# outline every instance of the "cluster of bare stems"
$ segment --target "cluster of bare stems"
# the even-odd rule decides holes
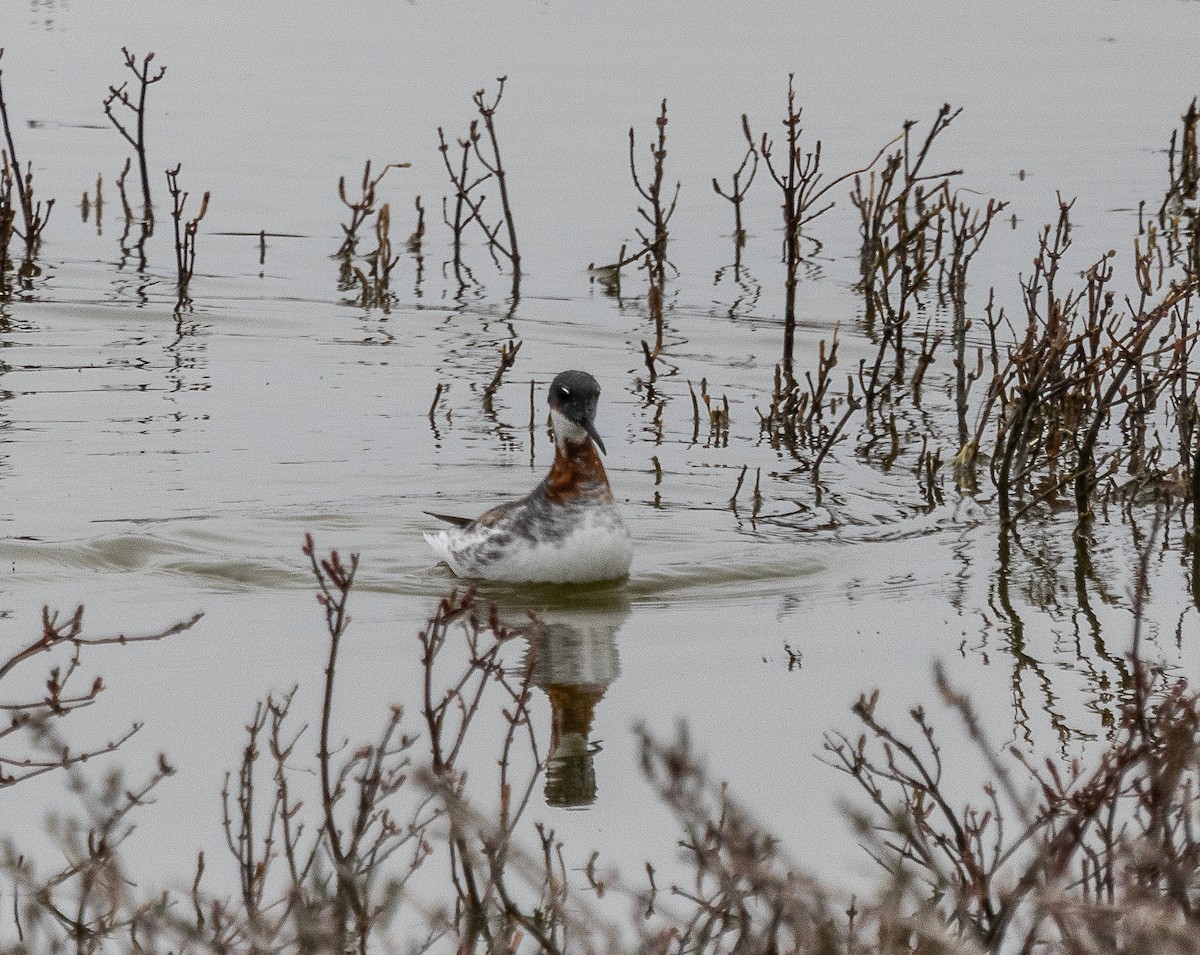
[[[15,274],[19,282],[27,282],[39,272],[35,261],[41,243],[43,231],[49,219],[54,203],[52,198],[43,203],[35,196],[32,162],[26,162],[23,172],[17,153],[3,87],[3,70],[0,68],[0,124],[3,128],[4,142],[0,150],[0,299],[8,297],[13,289],[10,274]],[[18,267],[11,257],[10,247],[14,237],[18,238],[24,247],[21,263]],[[5,50],[0,47],[0,60]]]
[[[897,147],[878,168],[857,172],[850,199],[860,215],[863,329],[875,348],[846,378],[845,391],[832,387],[838,335],[820,343],[817,370],[805,375],[806,388],[789,373],[786,326],[784,355],[768,407],[759,409],[761,429],[775,447],[788,449],[817,479],[833,445],[850,439],[857,458],[887,471],[906,449],[921,448],[914,470],[926,502],[938,499],[943,442],[951,442],[958,481],[973,487],[977,463],[986,459],[1005,524],[1043,504],[1069,499],[1082,519],[1114,501],[1126,504],[1152,493],[1193,494],[1198,467],[1194,305],[1200,292],[1196,189],[1196,111],[1193,103],[1172,141],[1169,187],[1159,215],[1143,222],[1133,250],[1134,292],[1121,296],[1113,284],[1117,254],[1109,253],[1080,273],[1082,286],[1072,285],[1066,263],[1071,243],[1070,202],[1060,199],[1057,220],[1042,231],[1032,273],[1021,281],[1024,327],[1014,328],[990,291],[983,311],[986,336],[974,333],[967,298],[969,268],[1006,203],[993,200],[972,208],[951,185],[961,171],[929,172],[930,154],[959,111],[944,105],[923,136],[914,136],[915,123],[906,123]],[[786,176],[777,174],[765,145],[758,148],[790,205],[805,211],[820,145]],[[953,439],[943,432],[941,414],[920,414],[937,350],[948,339],[953,373],[932,381],[953,410]],[[785,230],[785,263],[797,252],[797,231]],[[791,216],[801,223],[825,210],[826,204]],[[789,136],[800,111],[789,105]]]
[[[826,761],[857,780],[870,805],[857,815],[857,832],[892,886],[879,928],[912,951],[941,950],[948,944],[958,951],[1193,952],[1200,950],[1200,838],[1194,822],[1200,809],[1200,699],[1185,680],[1143,661],[1141,633],[1148,594],[1148,561],[1168,511],[1160,505],[1148,544],[1142,549],[1133,590],[1134,631],[1128,666],[1129,684],[1114,729],[1097,758],[1082,761],[1061,756],[1038,763],[1015,748],[999,748],[987,735],[968,695],[951,687],[940,669],[937,675],[942,700],[956,714],[966,739],[990,768],[991,778],[977,803],[960,804],[949,794],[953,784],[939,735],[922,706],[910,711],[910,733],[897,730],[878,716],[878,693],[863,696],[854,709],[865,730],[859,735],[827,734]]]
[[[864,330],[877,349],[873,361],[860,361],[856,374],[847,374],[845,392],[831,390],[831,372],[837,361],[838,333],[820,343],[817,375],[806,373],[807,391],[802,390],[789,370],[787,329],[782,374],[777,373],[770,408],[759,416],[774,445],[807,450],[813,480],[819,480],[822,464],[836,443],[842,439],[855,414],[865,410],[867,440],[859,451],[870,460],[874,451],[879,464],[889,468],[898,455],[901,440],[889,399],[907,383],[906,397],[919,407],[922,384],[944,335],[928,321],[919,337],[905,334],[934,285],[933,276],[943,281],[947,260],[952,257],[961,286],[965,288],[966,267],[982,239],[952,253],[944,247],[952,214],[974,223],[974,231],[966,224],[959,230],[974,238],[1000,209],[991,207],[984,225],[953,197],[949,180],[959,172],[929,173],[925,168],[932,146],[959,113],[945,104],[920,142],[912,139],[913,122],[906,123],[900,136],[886,145],[870,164],[835,181],[855,180],[850,199],[860,214],[862,292],[864,296]],[[915,471],[927,502],[937,496],[932,486],[941,453],[927,449],[929,436],[923,435],[923,449]],[[797,174],[797,195],[806,195],[807,169],[819,163],[820,143]],[[965,349],[965,310],[953,336]],[[906,378],[906,360],[916,344],[911,376]],[[789,105],[789,131],[799,118],[798,110]],[[789,264],[789,286],[794,288],[795,270]],[[829,202],[813,211],[813,217],[829,209]]]
[[[912,313],[916,291],[924,285],[938,257],[927,246],[927,226],[941,214],[941,200],[930,211],[925,200],[928,181],[944,182],[951,173],[927,177],[921,170],[934,139],[956,115],[945,106],[921,147],[915,149],[908,136],[913,123],[906,124],[902,134],[883,146],[867,165],[827,180],[821,168],[822,143],[804,144],[801,106],[797,104],[793,76],[789,76],[785,129],[786,153],[778,158],[767,132],[756,145],[745,116],[742,125],[750,149],[757,149],[782,196],[784,231],[782,258],[786,273],[783,353],[767,410],[759,408],[760,428],[777,448],[785,447],[803,459],[817,482],[824,461],[858,411],[873,408],[887,380],[883,375],[885,357],[895,356],[895,377],[904,376],[904,325]],[[847,375],[845,391],[834,387],[833,372],[837,365],[838,331],[820,342],[816,375],[806,371],[804,389],[793,372],[797,282],[807,243],[818,252],[822,243],[804,228],[834,207],[831,190],[852,178],[856,186],[849,196],[863,217],[863,288],[867,296],[866,329],[879,348],[869,375],[863,363],[856,375]],[[914,390],[918,389],[941,337],[926,329],[914,375]],[[880,333],[873,318],[881,307],[889,315]],[[876,165],[897,141],[902,144],[876,173]]]
[[[54,204],[54,199],[43,201],[36,197],[31,162],[22,166],[18,158],[4,94],[0,70],[0,119],[4,134],[4,146],[0,154],[0,297],[12,294],[11,276],[15,273],[19,281],[26,283],[39,272],[36,260],[44,231]],[[139,64],[137,56],[122,48],[126,66],[134,74],[136,86],[132,91],[127,83],[111,87],[103,102],[104,113],[134,150],[141,177],[142,207],[140,236],[134,245],[144,270],[145,264],[144,244],[153,231],[153,210],[148,171],[145,132],[146,96],[150,86],[162,80],[166,67],[152,71],[153,52],[146,54]],[[122,248],[127,251],[129,232],[136,217],[128,197],[126,181],[132,167],[132,159],[127,159],[117,185],[125,220]],[[102,177],[97,176],[95,197],[84,194],[81,209],[84,222],[94,212],[99,231],[103,207]],[[16,266],[9,252],[13,238],[19,239],[24,247],[20,265]],[[184,268],[178,268],[181,300],[185,295]],[[177,234],[177,266],[180,260],[179,239]],[[128,113],[120,115],[122,106]]]
[[[450,197],[443,197],[443,220],[452,232],[452,259],[444,265],[453,269],[460,293],[476,282],[463,256],[465,233],[475,222],[485,235],[488,251],[498,269],[503,258],[508,264],[511,275],[511,307],[515,309],[520,297],[521,261],[506,172],[502,159],[494,117],[502,100],[507,77],[497,78],[498,87],[493,99],[488,100],[486,89],[479,89],[472,96],[479,117],[471,121],[466,137],[457,140],[458,154],[453,158],[443,128],[438,128],[439,150],[454,190],[452,214]],[[484,214],[484,204],[488,196],[483,186],[494,182],[501,209],[499,218],[490,223]],[[472,168],[473,159],[483,171]]]
[[[760,422],[760,431],[767,435],[775,448],[787,447],[794,455],[806,451],[811,455],[814,480],[819,476],[821,464],[842,432],[851,414],[861,407],[861,401],[855,397],[853,376],[848,376],[843,412],[839,392],[831,390],[834,383],[833,373],[838,364],[839,330],[836,326],[830,338],[819,340],[817,373],[805,372],[806,388],[802,388],[785,370],[783,365],[776,365],[771,401],[766,411],[756,406]]]
[[[727,396],[723,394],[719,403],[714,400],[714,396],[709,393],[707,379],[701,378],[699,398],[690,380],[688,385],[693,411],[693,428],[692,443],[698,442],[701,426],[701,402],[709,425],[705,447],[727,447],[730,427],[730,410]]]
[[[471,590],[445,598],[418,637],[423,690],[414,731],[407,732],[405,707],[389,705],[375,740],[361,743],[341,736],[335,726],[338,667],[350,623],[349,602],[358,566],[358,557],[319,556],[310,536],[304,543],[324,620],[327,649],[315,759],[304,757],[310,731],[290,714],[297,688],[271,694],[253,709],[239,768],[227,776],[221,795],[224,834],[239,886],[234,895],[206,891],[213,863],[200,854],[187,891],[140,894],[118,851],[134,826],[132,816],[173,769],[163,758],[145,783],[130,786],[115,774],[96,787],[79,770],[84,762],[114,749],[139,728],[98,748],[76,752],[52,740],[43,759],[4,755],[2,782],[9,785],[54,769],[67,769],[83,806],[82,817],[57,820],[53,826],[71,863],[63,870],[45,873],[7,846],[0,867],[13,889],[16,943],[22,952],[67,947],[87,954],[114,947],[145,952],[365,952],[396,944],[391,922],[403,906],[408,913],[406,949],[510,953],[528,937],[539,951],[602,951],[606,946],[577,948],[568,931],[591,924],[568,896],[563,852],[552,830],[536,824],[533,850],[515,837],[546,765],[530,717],[534,656],[531,652],[515,670],[502,656],[516,633],[502,626],[494,609],[481,614]],[[0,679],[29,658],[68,644],[77,652],[67,670],[53,669],[45,699],[7,704],[14,724],[0,739],[63,717],[92,702],[103,685],[75,693],[70,688],[81,645],[161,638],[192,626],[193,620],[151,637],[94,639],[81,637],[81,611],[64,623],[47,614],[44,635],[0,668]],[[468,754],[499,727],[491,746],[498,755],[495,783],[468,784]],[[428,866],[436,869],[451,890],[422,894],[408,884],[414,873]]]
[[[751,498],[752,505],[750,517],[752,523],[756,521],[763,502],[763,496],[761,490],[761,466],[755,470],[754,488]],[[749,465],[743,465],[738,477],[734,490],[729,500],[729,507],[735,516],[739,516],[739,496],[748,473]],[[791,663],[788,670],[792,668]]]
[[[1004,522],[1014,520],[1031,507],[1069,493],[1081,519],[1114,498],[1134,500],[1144,492],[1189,490],[1195,467],[1195,374],[1190,361],[1197,340],[1191,308],[1199,286],[1186,257],[1168,262],[1160,242],[1135,240],[1133,256],[1138,293],[1119,302],[1112,285],[1115,253],[1106,253],[1082,273],[1083,287],[1067,286],[1061,264],[1071,245],[1071,203],[1060,198],[1058,221],[1043,230],[1032,273],[1023,280],[1025,328],[1000,358],[970,442],[965,445],[960,459],[970,464],[989,427],[995,432],[990,464]]]
[[[102,235],[102,226],[104,205],[103,180],[103,174],[99,173],[95,185],[95,193],[94,197],[86,190],[82,193],[80,205],[81,218],[84,223],[88,222],[94,212],[97,231],[97,235]]]
[[[62,741],[61,723],[77,712],[94,704],[106,688],[99,676],[82,687],[82,655],[86,647],[129,644],[161,640],[189,629],[201,618],[200,614],[157,633],[143,635],[87,636],[83,626],[84,607],[79,606],[68,617],[43,607],[42,631],[38,638],[10,653],[0,665],[0,687],[27,668],[30,660],[55,659],[38,695],[17,699],[6,698],[0,705],[7,718],[7,725],[0,727],[0,740],[7,748],[0,756],[0,790],[46,773],[75,766],[103,753],[112,752],[141,728],[137,723],[120,736],[99,745],[80,749],[43,745]],[[32,751],[20,752],[13,744],[32,731],[35,744]]]
[[[364,164],[359,194],[352,197],[347,193],[345,176],[338,179],[338,197],[350,214],[349,221],[342,223],[343,241],[334,256],[340,261],[339,288],[344,291],[357,290],[357,304],[364,308],[377,307],[388,310],[393,300],[391,288],[392,274],[401,257],[393,253],[390,203],[383,203],[376,209],[377,190],[389,170],[410,167],[410,163],[389,163],[372,176],[372,163],[368,160]],[[418,270],[422,269],[421,244],[424,233],[424,211],[417,196],[416,205],[418,216],[417,227],[408,240],[408,249],[418,264]],[[375,248],[363,257],[363,265],[356,262],[360,232],[373,215]]]
[[[834,206],[834,202],[827,197],[831,191],[845,181],[865,172],[875,164],[891,144],[885,145],[871,162],[862,168],[827,179],[821,168],[822,145],[819,139],[810,147],[803,140],[802,107],[797,104],[794,86],[794,74],[789,74],[786,115],[783,121],[786,148],[782,156],[776,154],[774,140],[764,131],[756,144],[747,116],[743,116],[743,130],[749,150],[756,150],[782,195],[783,229],[782,259],[786,270],[783,356],[782,361],[784,378],[791,382],[793,372],[796,295],[799,268],[803,258],[803,244],[806,239],[818,252],[822,246],[815,237],[805,234],[804,229]]]

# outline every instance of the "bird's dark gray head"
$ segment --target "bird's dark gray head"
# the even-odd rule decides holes
[[[596,431],[594,424],[601,388],[594,377],[586,372],[571,370],[560,373],[550,385],[549,400],[550,410],[575,425],[593,439],[602,452],[606,453],[604,443]],[[571,435],[557,435],[559,440],[571,440]]]

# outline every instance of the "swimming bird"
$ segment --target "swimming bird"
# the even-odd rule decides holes
[[[594,424],[600,392],[598,381],[589,373],[571,370],[560,373],[551,384],[548,399],[556,446],[554,461],[546,478],[527,497],[495,507],[474,520],[430,514],[455,526],[424,537],[439,556],[460,577],[512,582],[589,582],[613,580],[627,576],[632,559],[632,542],[614,502],[610,486],[598,450],[607,453]]]

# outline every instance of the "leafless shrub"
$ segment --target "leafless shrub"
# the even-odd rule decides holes
[[[680,844],[693,881],[690,885],[674,884],[663,900],[651,877],[651,892],[643,894],[643,950],[673,955],[696,953],[844,952],[838,914],[828,892],[781,852],[776,838],[735,801],[726,786],[712,783],[683,732],[671,743],[661,742],[643,728],[638,730],[641,743],[641,767],[659,799],[671,809],[681,829]]]
[[[924,913],[942,930],[957,934],[973,949],[991,952],[1042,950],[1080,952],[1195,951],[1199,849],[1192,823],[1199,807],[1196,788],[1200,763],[1200,703],[1183,680],[1166,681],[1160,674],[1156,708],[1143,712],[1135,699],[1126,703],[1117,734],[1092,766],[1048,760],[1040,767],[1014,749],[1001,758],[985,735],[968,696],[952,689],[939,671],[942,698],[958,714],[972,742],[991,767],[995,781],[984,787],[982,803],[957,807],[948,796],[949,779],[939,740],[923,708],[911,712],[916,739],[904,738],[877,717],[878,694],[863,697],[855,709],[867,732],[857,738],[832,733],[826,744],[830,762],[856,779],[873,808],[856,816],[858,832],[894,887],[893,919],[906,910]],[[920,937],[921,927],[904,918],[908,931]]]
[[[785,360],[777,371],[769,403],[758,407],[761,431],[776,449],[785,449],[819,482],[822,464],[837,444],[848,443],[859,460],[887,471],[901,455],[909,455],[925,507],[938,501],[943,455],[952,456],[959,485],[974,489],[976,459],[987,458],[1003,521],[1013,521],[1042,504],[1070,500],[1085,521],[1099,503],[1136,500],[1146,492],[1189,495],[1198,469],[1194,356],[1198,334],[1192,310],[1199,291],[1200,207],[1187,194],[1188,151],[1196,139],[1191,110],[1173,140],[1167,217],[1143,223],[1132,254],[1134,291],[1122,297],[1114,284],[1116,253],[1111,251],[1080,273],[1082,285],[1069,287],[1070,203],[1061,199],[1057,220],[1042,231],[1032,273],[1021,281],[1025,326],[1015,331],[992,289],[982,309],[987,342],[970,347],[974,322],[967,299],[968,271],[1005,204],[995,199],[972,209],[950,185],[960,171],[929,172],[934,148],[959,111],[945,105],[921,137],[911,121],[881,167],[857,173],[850,199],[859,213],[864,330],[874,345],[874,357],[862,361],[843,389],[830,388],[838,341],[821,341],[817,368],[804,389],[786,361],[788,334],[785,320]],[[783,195],[786,221],[802,224],[823,213],[819,144],[807,153],[799,151],[800,110],[791,94],[786,122],[792,161],[782,167],[765,142],[757,148]],[[922,403],[929,392],[949,397],[953,425],[943,421],[942,407],[927,412]],[[800,231],[785,229],[784,262],[798,262]],[[954,373],[936,375],[938,349],[949,340]],[[914,332],[915,317],[935,304],[942,305],[948,318],[928,313]],[[986,380],[986,392],[976,401],[973,385]],[[864,410],[863,428],[856,436],[852,422]]]
[[[1022,281],[1026,318],[1024,335],[1008,349],[1007,361],[995,375],[964,458],[970,457],[987,427],[994,424],[996,437],[991,469],[1003,520],[1014,520],[1030,508],[1073,487],[1075,506],[1081,518],[1090,514],[1098,484],[1122,469],[1134,477],[1130,486],[1178,486],[1191,469],[1191,454],[1184,450],[1176,467],[1159,464],[1161,440],[1149,441],[1149,429],[1170,429],[1175,408],[1158,415],[1161,395],[1190,376],[1187,365],[1196,334],[1189,319],[1191,302],[1200,288],[1192,272],[1173,277],[1153,269],[1154,253],[1135,244],[1134,263],[1139,296],[1126,298],[1122,309],[1112,288],[1114,251],[1104,255],[1083,273],[1084,287],[1063,289],[1062,263],[1071,246],[1070,202],[1060,198],[1057,222],[1043,229],[1032,274]],[[1013,511],[1014,497],[1031,493],[1019,510]],[[1188,413],[1186,399],[1175,407]]]
[[[28,662],[45,656],[61,658],[66,651],[66,660],[51,667],[44,684],[44,695],[35,698],[5,699],[0,708],[9,718],[8,724],[0,728],[0,741],[16,741],[20,735],[35,729],[40,739],[59,738],[61,722],[96,702],[105,689],[104,681],[96,676],[87,687],[80,687],[83,650],[87,647],[157,641],[189,629],[201,618],[200,614],[159,632],[144,635],[86,636],[83,627],[84,608],[80,605],[70,616],[64,617],[58,612],[43,607],[42,630],[40,637],[12,652],[0,665],[0,684]],[[58,770],[65,769],[116,749],[141,728],[136,724],[126,733],[99,746],[74,750],[68,747],[39,756],[9,752],[0,754],[0,789]]]
[[[137,86],[136,93],[131,93],[128,88],[128,82],[109,87],[109,93],[103,101],[104,111],[115,128],[133,149],[138,161],[142,188],[143,206],[143,219],[153,220],[153,209],[148,168],[145,134],[145,122],[146,98],[149,87],[163,79],[166,67],[160,67],[152,76],[150,68],[156,54],[152,52],[145,54],[139,67],[136,55],[123,46],[122,51],[126,67],[132,72]],[[117,114],[115,107],[119,104],[126,108],[132,116],[134,123],[132,130]]]
[[[514,309],[520,298],[521,264],[514,219],[508,189],[507,172],[503,166],[494,117],[503,96],[507,77],[499,77],[496,96],[489,103],[485,89],[477,90],[472,97],[480,118],[471,121],[466,137],[456,141],[462,156],[455,163],[450,160],[450,149],[443,128],[438,128],[439,150],[454,189],[454,215],[450,216],[448,199],[443,198],[443,219],[452,232],[453,254],[451,262],[461,291],[474,282],[473,277],[463,258],[464,233],[472,223],[477,223],[485,234],[488,250],[498,267],[500,256],[509,262],[512,279],[511,294]],[[487,195],[481,189],[490,181],[495,181],[501,207],[501,218],[490,225],[482,212]],[[480,120],[487,135],[487,154],[481,146]],[[484,171],[477,175],[471,171],[472,155]],[[502,227],[506,234],[503,239],[500,234]]]
[[[637,170],[635,128],[629,127],[629,149],[630,169],[635,188],[648,206],[638,206],[638,213],[651,229],[649,234],[636,230],[643,247],[625,262],[644,261],[651,276],[652,283],[658,286],[660,292],[665,284],[667,267],[669,263],[667,253],[669,234],[669,225],[677,204],[681,183],[677,182],[669,201],[663,192],[667,151],[666,129],[668,124],[667,102],[664,98],[659,115],[655,121],[657,132],[656,141],[649,145],[652,171],[651,176],[644,183]]]
[[[502,222],[507,232],[507,245],[498,239],[501,222],[489,229],[480,218],[480,224],[488,235],[489,248],[500,253],[509,261],[513,279],[512,296],[514,303],[519,299],[521,264],[515,226],[507,184],[507,174],[503,166],[496,130],[494,117],[502,98],[507,77],[502,76],[497,79],[498,86],[494,99],[489,103],[485,97],[486,89],[477,90],[473,95],[473,100],[482,119],[490,148],[486,157],[479,145],[480,139],[474,139],[475,153],[480,163],[495,180],[503,214]]]
[[[54,660],[39,696],[10,696],[6,689],[0,708],[8,720],[0,731],[0,791],[50,773],[63,773],[83,809],[83,817],[51,821],[68,860],[65,866],[44,876],[6,838],[0,849],[0,869],[7,877],[17,941],[24,951],[40,951],[68,941],[77,952],[94,952],[102,941],[125,933],[135,917],[117,861],[117,850],[133,829],[128,817],[173,770],[163,757],[145,782],[130,786],[116,770],[95,785],[83,770],[99,757],[115,752],[142,728],[139,722],[105,742],[74,746],[63,733],[70,719],[95,704],[107,688],[99,675],[87,683],[82,671],[85,648],[158,641],[190,629],[203,615],[199,614],[158,632],[141,635],[88,636],[84,630],[82,605],[67,617],[43,607],[41,636],[10,653],[0,665],[0,687],[33,662],[46,658]]]
[[[970,264],[982,245],[996,216],[1006,207],[1006,203],[990,199],[984,210],[972,209],[956,196],[947,194],[945,206],[948,216],[948,230],[950,249],[946,272],[953,312],[952,331],[953,360],[955,372],[954,394],[957,419],[958,446],[965,449],[969,440],[968,413],[969,388],[980,375],[981,371],[972,376],[968,371],[967,340],[972,325],[967,315],[967,278]],[[949,184],[944,187],[949,194]]]

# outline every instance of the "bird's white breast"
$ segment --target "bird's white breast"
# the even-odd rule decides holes
[[[502,520],[490,526],[476,525],[424,535],[427,541],[458,576],[508,582],[594,582],[619,579],[627,575],[632,561],[632,542],[619,514],[610,503],[561,507],[554,523],[558,532],[533,538],[516,533],[508,521]]]

